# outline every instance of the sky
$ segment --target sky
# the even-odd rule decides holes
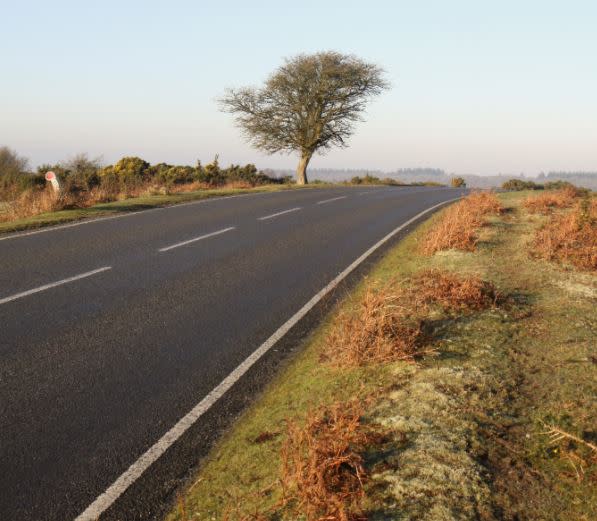
[[[436,167],[457,174],[536,174],[542,171],[597,170],[597,1],[508,0],[314,1],[286,2],[282,0],[173,1],[60,1],[0,0],[0,66],[0,143],[29,158],[32,166],[60,161],[82,152],[110,163],[124,156],[137,155],[153,163],[194,164],[198,158],[207,163],[218,153],[222,164],[254,162],[259,168],[295,168],[296,157],[278,154],[270,156],[251,148],[243,140],[230,115],[219,111],[216,101],[228,87],[259,86],[287,57],[326,49],[349,53],[382,66],[393,88],[372,102],[347,147],[314,158],[310,167],[393,170],[397,168]]]

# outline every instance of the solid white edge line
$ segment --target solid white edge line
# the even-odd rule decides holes
[[[297,211],[302,209],[302,207],[296,207],[294,208],[282,211],[269,215],[263,217],[259,217],[257,220],[263,221],[264,220],[268,220],[274,218],[278,216],[292,212]]]
[[[338,200],[343,199],[348,197],[346,196],[341,196],[337,197],[320,201],[315,204],[323,204]]]
[[[99,268],[91,271],[48,284],[0,299],[0,305],[43,291],[65,284],[79,280],[111,269],[110,265],[105,267]]]
[[[209,233],[189,240],[184,241],[162,248],[157,251],[164,252],[199,241],[205,239],[222,234],[235,229],[235,227],[229,227],[224,229]]]
[[[207,395],[188,413],[182,418],[151,447],[143,454],[77,517],[74,521],[96,521],[102,513],[106,511],[154,462],[208,410],[268,351],[296,324],[331,291],[369,256],[376,250],[398,233],[424,215],[441,206],[460,199],[459,197],[435,205],[423,211],[396,228],[371,247],[353,262],[314,296],[237,367],[217,386]]]

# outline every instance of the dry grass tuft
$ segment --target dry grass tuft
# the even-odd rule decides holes
[[[549,214],[555,209],[570,208],[582,194],[580,190],[574,187],[567,187],[560,190],[551,192],[546,192],[539,195],[534,195],[527,198],[523,203],[524,208],[531,213]]]
[[[6,206],[5,211],[0,214],[0,221],[10,221],[43,213],[62,210],[67,208],[82,207],[82,201],[80,201],[77,195],[70,193],[64,193],[59,196],[52,190],[48,188],[42,190],[36,189],[30,189],[23,192],[13,201],[9,202]]]
[[[448,271],[437,269],[428,269],[419,273],[413,278],[412,297],[418,306],[439,305],[445,311],[458,311],[487,309],[495,305],[498,300],[498,292],[493,284],[476,276],[461,276]]]
[[[0,213],[0,222],[17,220],[30,217],[44,213],[76,208],[87,208],[100,203],[106,203],[140,197],[181,194],[191,192],[217,189],[206,183],[193,182],[195,183],[176,184],[169,186],[148,183],[121,187],[117,185],[96,187],[88,191],[72,191],[66,190],[59,196],[48,187],[41,189],[37,188],[29,189],[7,202],[4,209]],[[243,181],[235,181],[216,187],[221,190],[242,189],[249,189],[255,186]]]
[[[533,242],[533,254],[538,257],[553,261],[558,261],[568,263],[582,269],[593,271],[597,271],[597,199],[584,199],[578,203],[572,211],[564,214],[552,216],[549,222],[538,231]]]
[[[468,251],[474,251],[478,240],[477,231],[483,225],[484,219],[487,215],[502,213],[502,207],[496,195],[490,192],[479,192],[470,195],[447,209],[440,220],[431,228],[423,239],[421,251],[425,255],[432,255],[439,251],[453,249]]]
[[[364,495],[363,483],[366,477],[362,453],[374,437],[372,431],[361,424],[362,406],[356,401],[345,403],[337,403],[325,408],[320,408],[309,413],[304,425],[300,425],[293,421],[289,421],[287,437],[282,448],[282,474],[281,479],[286,503],[295,513],[308,521],[324,520],[335,521],[352,521],[365,518],[361,506]]]
[[[390,289],[379,290],[369,286],[355,310],[342,312],[327,337],[324,357],[335,365],[344,366],[359,366],[371,363],[393,362],[400,360],[411,360],[418,354],[422,354],[421,348],[424,338],[421,327],[421,321],[413,317],[409,307],[403,304],[404,294],[399,290]]]

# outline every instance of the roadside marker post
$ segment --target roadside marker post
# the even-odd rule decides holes
[[[47,173],[46,171],[45,177],[46,181],[50,182],[53,188],[56,193],[60,193],[61,191],[61,185],[56,174],[52,171],[48,171]]]

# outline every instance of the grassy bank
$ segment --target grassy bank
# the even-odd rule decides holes
[[[252,188],[218,188],[176,193],[168,195],[154,195],[131,198],[113,202],[98,204],[85,208],[75,208],[43,213],[26,218],[4,222],[0,222],[0,234],[77,221],[88,218],[100,217],[160,207],[168,206],[215,197],[223,197],[242,194],[268,192],[302,188],[295,185],[277,185],[264,185]]]
[[[597,518],[597,439],[595,350],[597,285],[594,272],[578,270],[560,260],[554,263],[537,257],[533,246],[538,230],[554,217],[530,213],[523,205],[528,193],[507,193],[499,196],[503,209],[491,208],[479,215],[477,226],[463,241],[463,250],[437,248],[433,232],[442,227],[449,212],[459,218],[454,206],[433,217],[386,255],[373,271],[308,339],[297,358],[289,365],[211,453],[167,519],[316,519],[327,513],[330,519],[477,519],[588,520]],[[367,356],[372,347],[384,356]],[[369,433],[357,438],[355,432]]]

